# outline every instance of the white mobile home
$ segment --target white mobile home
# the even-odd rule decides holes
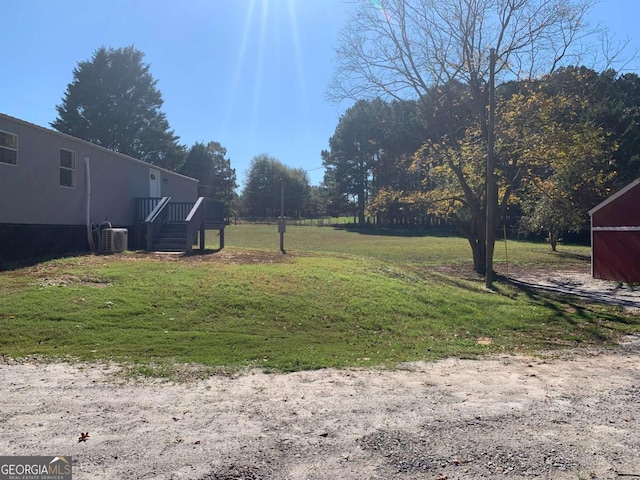
[[[170,198],[170,202],[193,206],[198,200],[198,181],[55,131],[38,126],[0,113],[0,261],[55,254],[72,251],[88,251],[90,246],[90,231],[98,225],[109,223],[113,227],[126,228],[137,235],[130,235],[130,245],[140,248],[135,242],[146,242],[140,223],[162,198]]]

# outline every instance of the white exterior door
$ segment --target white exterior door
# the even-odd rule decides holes
[[[149,197],[156,198],[161,197],[161,175],[159,170],[149,169]]]

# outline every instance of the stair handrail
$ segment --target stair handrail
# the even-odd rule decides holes
[[[204,207],[205,203],[205,198],[200,196],[185,219],[187,231],[186,246],[185,252],[192,252],[194,242],[197,234],[201,227],[204,221],[205,209]]]
[[[149,214],[157,205],[162,199],[162,197],[138,197],[135,199],[136,213],[135,211],[136,219],[136,223],[144,223]]]
[[[162,198],[151,212],[146,218],[145,221],[147,229],[147,236],[146,240],[147,246],[147,250],[149,251],[153,250],[154,243],[161,229],[163,224],[167,222],[169,209],[167,207],[172,197],[162,197]]]

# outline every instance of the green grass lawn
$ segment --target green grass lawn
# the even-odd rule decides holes
[[[285,239],[286,255],[280,255],[277,226],[229,226],[223,252],[175,258],[131,252],[112,256],[80,256],[43,262],[37,265],[0,272],[0,354],[13,357],[38,356],[87,360],[113,360],[137,365],[141,372],[159,374],[172,371],[173,365],[195,363],[211,369],[233,369],[251,366],[283,371],[329,367],[392,365],[407,361],[500,352],[530,353],[541,349],[607,343],[626,332],[640,330],[640,318],[626,315],[619,309],[523,291],[507,283],[498,283],[495,293],[484,291],[482,280],[467,280],[444,274],[437,266],[471,264],[469,248],[464,239],[440,236],[394,236],[370,235],[324,227],[289,227]],[[563,246],[561,254],[551,254],[548,245],[510,241],[510,261],[515,264],[562,268],[588,263],[588,248]],[[207,241],[213,248],[218,242],[212,235]]]
[[[426,231],[404,230],[386,230],[366,229],[361,232],[355,229],[324,227],[310,227],[288,226],[284,238],[285,250],[289,252],[308,252],[331,253],[374,258],[386,261],[427,266],[458,265],[472,265],[471,251],[467,239],[440,234],[430,234]],[[590,248],[585,246],[559,246],[559,252],[553,253],[548,243],[506,240],[498,239],[495,249],[494,262],[496,268],[504,268],[508,260],[510,265],[562,268],[566,268],[573,264],[583,266],[589,263]],[[227,227],[225,237],[227,245],[242,248],[264,249],[272,251],[279,251],[279,237],[277,225],[259,225],[247,224]],[[207,245],[218,246],[218,241],[215,231],[208,231]]]

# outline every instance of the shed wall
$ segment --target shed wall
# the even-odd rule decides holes
[[[640,184],[636,186],[613,201],[592,212],[592,227],[631,227],[640,226]]]
[[[640,283],[640,231],[593,231],[592,236],[592,258],[593,276],[596,278],[634,283]]]

